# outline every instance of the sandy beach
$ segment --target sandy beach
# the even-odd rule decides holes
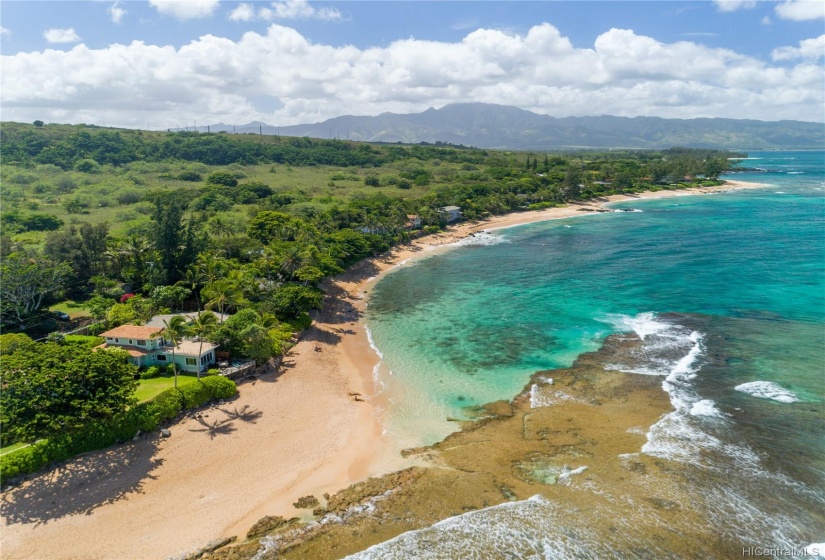
[[[479,231],[581,215],[615,202],[713,193],[722,190],[764,186],[730,180],[722,187],[622,195],[541,211],[517,213],[451,227],[444,233],[423,237],[378,258],[365,261],[324,286],[328,293],[324,309],[285,359],[281,370],[241,383],[238,398],[205,411],[203,419],[187,418],[171,426],[172,437],[163,440],[156,433],[104,451],[87,454],[2,493],[2,557],[9,559],[160,559],[179,556],[201,547],[217,537],[237,535],[240,539],[258,519],[267,515],[311,516],[310,509],[297,510],[292,504],[300,497],[313,495],[324,503],[323,493],[332,493],[371,476],[388,473],[410,464],[382,432],[381,413],[384,404],[376,392],[372,373],[379,359],[370,346],[362,319],[369,287],[383,274],[402,263],[448,249],[451,244]]]

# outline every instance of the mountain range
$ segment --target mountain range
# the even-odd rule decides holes
[[[257,132],[287,136],[346,139],[370,142],[431,143],[439,142],[486,148],[529,150],[576,148],[664,148],[672,146],[726,149],[825,149],[825,124],[797,121],[763,121],[719,118],[669,119],[654,117],[635,117],[599,116],[555,118],[510,106],[479,103],[460,103],[410,114],[383,113],[377,116],[341,116],[318,123],[278,127],[258,122],[237,126],[219,124],[210,126],[211,131]]]

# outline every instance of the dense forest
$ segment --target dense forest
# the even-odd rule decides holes
[[[148,132],[83,126],[35,124],[2,124],[2,235],[0,239],[3,329],[42,336],[62,326],[46,308],[67,300],[75,303],[70,315],[90,318],[98,331],[129,322],[140,322],[160,310],[207,307],[232,312],[243,309],[277,321],[306,321],[306,312],[321,303],[320,280],[421,233],[410,228],[408,215],[419,215],[426,233],[446,226],[441,206],[460,205],[464,219],[564,204],[568,201],[615,193],[708,184],[729,168],[732,153],[680,148],[657,151],[570,152],[554,154],[481,150],[449,145],[380,145],[341,141],[250,135]],[[229,329],[212,335],[222,346],[240,354],[251,352]],[[273,338],[270,351],[279,351],[279,339]]]

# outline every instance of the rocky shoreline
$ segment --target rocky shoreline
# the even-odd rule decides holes
[[[524,500],[536,494],[584,507],[597,496],[576,490],[573,478],[610,486],[623,477],[644,474],[664,467],[643,454],[626,461],[619,456],[637,453],[645,440],[643,433],[670,408],[659,378],[611,371],[604,368],[618,352],[629,353],[642,342],[634,335],[615,335],[608,338],[601,350],[582,355],[571,368],[537,373],[513,401],[498,401],[479,408],[477,420],[464,423],[463,429],[432,446],[405,451],[424,460],[427,466],[410,468],[378,478],[372,478],[338,492],[313,511],[314,517],[310,522],[278,519],[261,522],[274,524],[270,531],[250,531],[249,539],[192,557],[208,560],[240,560],[278,558],[340,558],[388,540],[404,532],[428,527],[446,518],[517,500]],[[666,513],[672,500],[652,494],[649,502]],[[574,475],[581,462],[588,470]]]

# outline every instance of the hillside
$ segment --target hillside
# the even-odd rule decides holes
[[[375,142],[429,143],[442,142],[485,148],[536,150],[568,148],[609,148],[656,149],[678,146],[719,149],[821,149],[825,144],[825,127],[820,123],[796,121],[763,121],[713,118],[695,119],[667,119],[655,117],[636,117],[632,118],[609,116],[556,118],[508,106],[477,103],[447,105],[440,109],[429,109],[421,113],[407,114],[386,113],[376,116],[342,116],[314,124],[278,127],[256,122],[234,128],[238,132],[261,131],[265,134],[321,138],[336,138]],[[233,125],[211,125],[212,132],[220,130],[233,131]]]

